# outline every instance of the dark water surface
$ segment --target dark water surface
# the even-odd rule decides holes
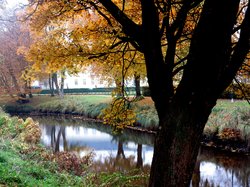
[[[95,163],[93,167],[97,170],[106,170],[110,171],[115,170],[129,170],[138,167],[149,170],[153,154],[153,146],[154,136],[148,134],[126,131],[121,135],[113,135],[111,129],[107,126],[94,122],[90,122],[77,119],[68,119],[60,117],[47,117],[32,117],[34,120],[39,121],[42,132],[42,143],[46,146],[51,148],[55,151],[71,151],[81,156],[87,155],[90,151],[94,153],[94,159]],[[236,154],[232,154],[220,152],[207,148],[201,147],[194,172],[191,186],[222,187],[250,187],[250,156],[241,156]]]

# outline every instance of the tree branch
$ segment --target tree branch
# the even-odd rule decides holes
[[[238,42],[234,48],[234,52],[233,53],[230,61],[228,65],[227,66],[224,78],[221,80],[225,83],[223,84],[230,84],[230,82],[240,67],[244,62],[244,60],[246,57],[250,49],[250,4],[249,2],[248,7],[245,16],[245,17],[241,25],[241,29],[240,36]]]
[[[110,0],[99,0],[99,1],[108,11],[121,25],[124,33],[134,39],[136,42],[141,43],[141,35],[142,31],[141,30],[141,26],[140,26],[135,23],[130,19],[128,17],[125,13],[121,10]]]
[[[241,87],[243,87],[237,79],[238,78],[234,78],[235,81],[239,87],[239,88],[242,93],[244,97],[250,106],[250,101],[247,96],[243,88]]]

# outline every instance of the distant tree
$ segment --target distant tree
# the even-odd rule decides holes
[[[14,95],[18,95],[20,97],[26,97],[26,91],[27,89],[30,85],[27,84],[27,81],[22,78],[22,74],[28,66],[28,65],[24,58],[16,53],[18,46],[22,44],[27,38],[27,36],[23,36],[23,39],[20,38],[20,24],[11,22],[2,21],[0,24],[1,24],[0,35],[1,44],[0,45],[0,54],[2,55],[2,59],[0,65],[0,79],[1,83],[0,85],[1,89],[5,94],[9,94],[12,98]]]

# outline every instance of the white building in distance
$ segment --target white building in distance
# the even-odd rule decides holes
[[[64,83],[64,89],[70,89],[87,88],[91,89],[96,88],[102,88],[111,87],[115,87],[115,82],[111,83],[106,80],[102,80],[101,78],[95,76],[89,72],[84,72],[86,73],[80,73],[76,75],[70,75],[66,73]],[[34,86],[38,86],[42,88],[43,89],[50,89],[49,86],[49,80],[45,80],[41,81],[35,81],[33,85]],[[125,83],[126,87],[135,87],[134,80],[126,80]],[[141,86],[148,86],[147,81],[148,80],[141,80]],[[60,77],[58,80],[59,86],[60,84]]]

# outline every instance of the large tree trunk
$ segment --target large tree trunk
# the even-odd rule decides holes
[[[200,160],[197,160],[195,166],[192,176],[192,187],[199,187],[200,185],[199,186],[200,182]]]
[[[176,186],[180,187],[183,186],[189,186],[200,144],[200,141],[203,129],[210,112],[209,108],[204,112],[199,108],[194,107],[185,103],[179,102],[175,102],[169,106],[168,111],[165,116],[165,118],[160,120],[160,129],[156,137],[155,143],[153,160],[151,168],[150,182],[150,186]]]
[[[192,38],[188,60],[184,72],[182,80],[176,91],[175,95],[169,98],[167,103],[161,102],[162,98],[153,97],[159,117],[159,130],[156,137],[149,186],[159,187],[168,186],[172,186],[185,187],[189,186],[199,149],[201,136],[205,125],[213,107],[215,106],[217,99],[222,91],[228,86],[236,72],[238,65],[242,64],[243,59],[234,62],[230,55],[232,55],[231,46],[231,36],[236,17],[239,4],[239,0],[223,0],[219,1],[213,0],[206,0],[204,4],[202,15]],[[245,52],[249,50],[249,32],[245,47],[238,55],[236,50],[233,55],[242,56],[246,56]],[[153,62],[154,58],[145,59],[148,64]],[[226,73],[230,66],[234,73]],[[245,29],[249,31],[249,26]],[[241,34],[245,33],[242,26],[243,32]]]

